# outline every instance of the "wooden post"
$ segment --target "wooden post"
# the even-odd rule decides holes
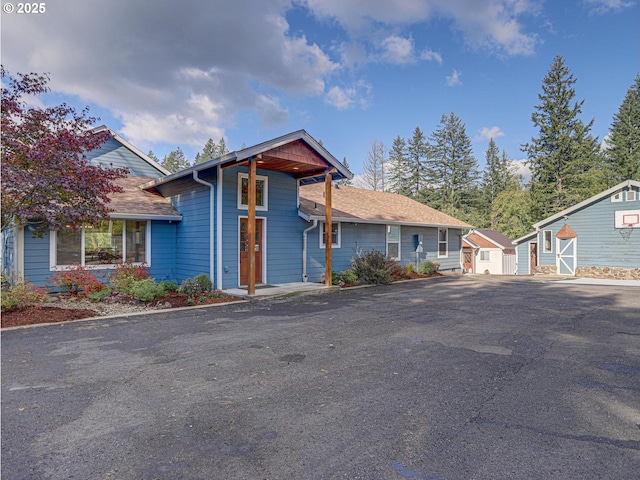
[[[248,220],[247,224],[248,246],[248,282],[247,295],[255,295],[256,274],[255,255],[256,238],[255,240],[256,224],[256,162],[254,158],[249,159],[248,188]]]
[[[333,168],[325,173],[325,233],[324,231],[325,239],[325,285],[328,287],[332,286],[332,176]]]

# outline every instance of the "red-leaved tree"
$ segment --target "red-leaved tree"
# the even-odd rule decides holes
[[[0,66],[2,79],[1,158],[1,205],[2,231],[8,228],[29,223],[34,226],[35,233],[40,236],[47,230],[79,229],[83,223],[94,223],[109,216],[109,194],[122,191],[113,181],[127,175],[127,169],[96,166],[90,164],[85,155],[109,139],[109,132],[95,133],[89,129],[97,119],[89,116],[87,107],[79,113],[73,108],[65,104],[51,107],[41,108],[29,105],[25,97],[44,94],[49,91],[49,76],[34,73],[11,76]]]

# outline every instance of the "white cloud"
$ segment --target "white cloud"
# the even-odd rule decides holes
[[[525,183],[529,182],[531,178],[532,173],[530,168],[528,164],[528,159],[522,159],[520,160],[510,160],[510,167],[515,174],[521,176],[524,182]]]
[[[451,87],[458,86],[462,85],[462,82],[460,78],[461,74],[462,73],[454,69],[451,75],[450,76],[446,76],[446,82],[447,86]]]
[[[591,14],[602,15],[611,12],[618,12],[627,8],[633,7],[637,3],[633,1],[617,0],[583,0],[583,2],[588,9]]]
[[[504,132],[497,126],[493,126],[489,128],[484,126],[478,133],[476,137],[477,140],[488,140],[497,138],[505,136]]]
[[[381,46],[383,51],[381,57],[386,62],[399,65],[413,63],[416,61],[414,57],[414,44],[412,39],[393,35],[384,39]]]
[[[443,63],[443,59],[441,55],[437,52],[435,52],[430,49],[424,49],[420,55],[420,59],[427,61],[435,61],[441,64]]]
[[[344,88],[337,86],[332,87],[327,93],[325,97],[325,102],[328,104],[333,106],[339,110],[345,110],[356,106],[365,110],[369,106],[372,86],[363,81],[359,81],[359,82]]]

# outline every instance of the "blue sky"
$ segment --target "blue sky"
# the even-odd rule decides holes
[[[640,69],[640,8],[636,0],[190,0],[171,2],[162,0],[49,0],[44,14],[1,13],[2,64],[11,72],[49,72],[53,92],[44,99],[45,103],[67,102],[79,108],[88,105],[92,114],[145,152],[152,149],[160,158],[179,145],[191,160],[209,138],[223,138],[233,151],[303,128],[340,160],[346,157],[353,172],[359,174],[374,138],[389,148],[397,135],[408,138],[418,125],[427,136],[437,128],[442,115],[454,112],[465,124],[481,169],[490,136],[513,159],[524,158],[519,146],[538,134],[530,119],[544,78],[555,55],[562,55],[576,79],[576,100],[584,100],[582,120],[595,119],[592,133],[602,139],[607,133],[613,116]]]

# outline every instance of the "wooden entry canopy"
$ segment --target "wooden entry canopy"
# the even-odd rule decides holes
[[[323,181],[327,182],[326,195],[325,243],[326,247],[325,258],[325,282],[327,286],[331,285],[332,260],[331,243],[331,180],[353,177],[350,171],[305,131],[301,130],[276,139],[221,157],[222,168],[230,168],[244,165],[248,166],[248,220],[247,231],[249,252],[255,251],[256,211],[256,169],[276,171],[289,174],[303,183]],[[255,295],[256,274],[255,256],[250,254],[248,265],[248,282],[247,291],[248,295]]]

